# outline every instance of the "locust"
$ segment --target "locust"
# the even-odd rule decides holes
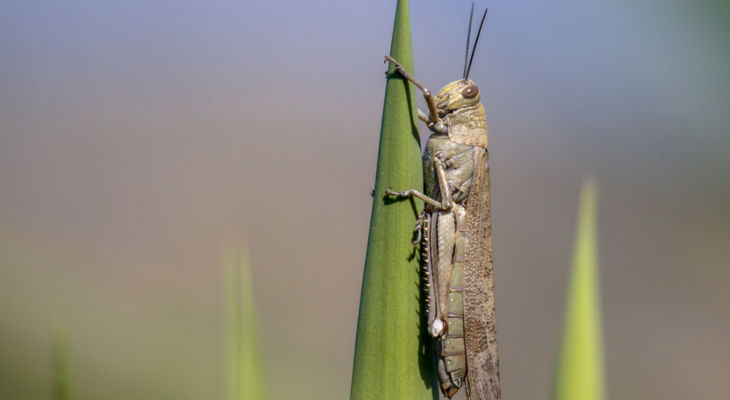
[[[425,122],[432,133],[426,144],[423,156],[424,192],[413,189],[397,192],[388,188],[384,195],[394,198],[419,198],[426,204],[416,223],[417,238],[413,245],[422,247],[422,267],[427,306],[427,329],[433,340],[440,391],[450,399],[465,385],[468,400],[500,400],[499,364],[496,332],[490,206],[490,187],[486,114],[479,89],[469,77],[475,51],[487,12],[485,9],[469,58],[470,35],[474,8],[472,3],[467,40],[463,78],[445,85],[435,96],[412,76],[393,57],[385,56],[385,62],[393,63],[396,72],[422,90],[429,112],[418,110],[419,119]]]

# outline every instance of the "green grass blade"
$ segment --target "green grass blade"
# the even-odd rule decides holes
[[[224,274],[225,314],[225,331],[226,339],[225,356],[226,364],[225,368],[226,382],[226,400],[238,400],[239,396],[238,383],[238,372],[239,368],[238,349],[238,321],[239,317],[238,302],[238,273],[236,261],[233,255],[227,255],[223,263],[224,267]]]
[[[604,381],[604,367],[597,252],[597,204],[596,188],[594,182],[585,182],[582,189],[570,284],[567,300],[563,335],[553,398],[555,400],[603,400],[605,396]]]
[[[419,267],[417,253],[410,243],[416,218],[422,207],[421,201],[407,200],[392,201],[384,198],[385,189],[403,190],[414,188],[421,190],[423,185],[420,143],[417,130],[416,95],[413,86],[402,79],[390,65],[384,101],[374,198],[361,293],[350,400],[403,399],[434,399],[432,363],[431,353],[426,351],[423,338],[419,282]],[[398,0],[390,54],[409,71],[413,73],[413,61],[408,1]],[[376,69],[381,60],[373,60]]]
[[[74,399],[70,370],[70,366],[68,351],[67,336],[65,330],[56,327],[53,331],[52,352],[52,367],[53,373],[52,400],[70,400]]]
[[[248,255],[244,250],[227,255],[224,264],[225,271],[224,278],[226,305],[226,340],[227,344],[226,359],[226,399],[231,400],[262,400],[267,398],[265,388],[259,343],[257,322],[253,297],[253,288],[250,263]]]

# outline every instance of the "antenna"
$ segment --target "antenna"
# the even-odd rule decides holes
[[[467,64],[469,53],[470,37],[472,26],[473,15],[474,9],[474,2],[472,2],[471,10],[470,15],[468,29],[465,54],[465,59],[463,71],[463,75],[462,75],[466,80],[467,68]]]
[[[488,7],[485,11],[481,20],[479,28],[471,54],[471,55],[464,79],[468,79],[468,77],[472,64],[474,55],[476,48],[482,29],[484,21],[488,11]]]

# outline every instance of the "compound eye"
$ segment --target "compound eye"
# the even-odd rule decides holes
[[[474,98],[479,92],[479,88],[478,90],[477,86],[472,84],[463,89],[461,93],[464,98],[469,99]]]

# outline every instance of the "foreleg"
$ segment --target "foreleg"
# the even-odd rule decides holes
[[[404,69],[396,60],[391,57],[386,55],[385,58],[385,62],[390,62],[394,64],[395,68],[404,78],[412,83],[423,92],[429,111],[429,120],[434,126],[433,130],[440,132],[444,127],[443,123],[439,117],[436,105],[436,101],[430,90],[426,88]]]

